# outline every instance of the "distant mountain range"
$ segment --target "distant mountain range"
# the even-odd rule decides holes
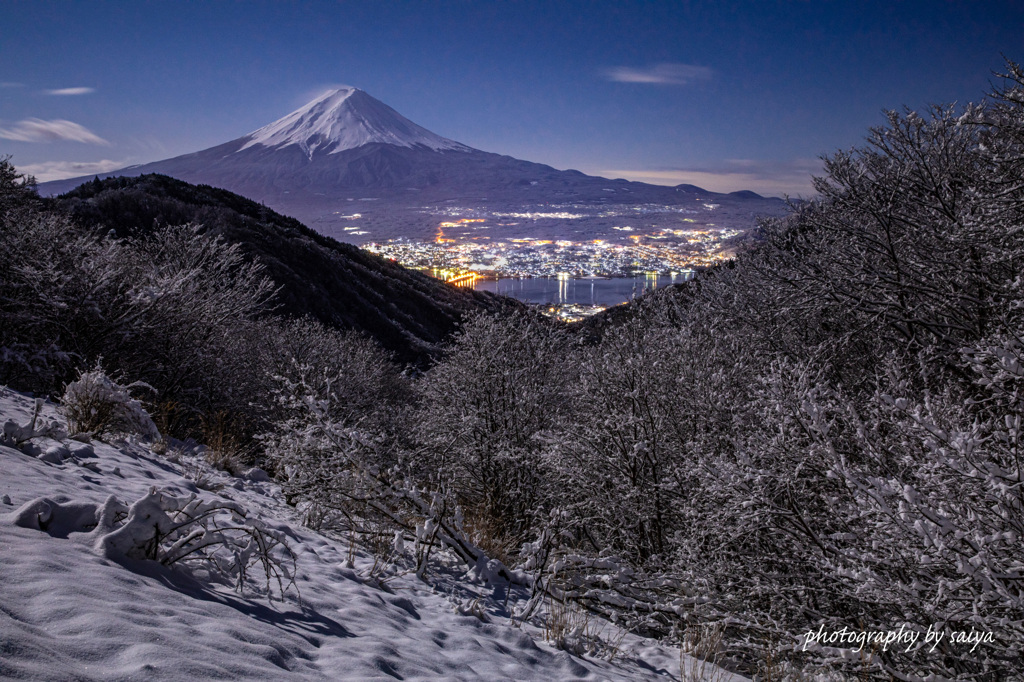
[[[719,195],[688,184],[670,187],[601,178],[478,150],[428,131],[359,89],[345,88],[330,91],[286,116],[247,135],[206,150],[102,174],[101,178],[159,173],[192,183],[228,189],[297,219],[325,235],[356,243],[399,237],[429,238],[443,220],[481,217],[493,221],[489,238],[537,237],[579,239],[624,237],[610,228],[627,224],[637,229],[689,226],[751,227],[757,215],[777,215],[786,211],[785,202],[744,191]],[[94,177],[83,177],[40,184],[39,191],[46,195],[62,194]]]

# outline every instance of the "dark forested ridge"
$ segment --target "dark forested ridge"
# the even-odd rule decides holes
[[[53,200],[56,207],[68,213],[82,227],[114,232],[119,237],[142,234],[158,225],[202,224],[205,232],[240,246],[242,253],[263,263],[266,274],[279,288],[273,303],[273,311],[293,318],[309,315],[329,326],[366,332],[403,361],[423,362],[455,328],[460,318],[469,311],[516,307],[515,302],[468,289],[453,287],[347,244],[324,236],[287,217],[229,191],[202,185],[193,185],[162,175],[135,176],[91,181]]]

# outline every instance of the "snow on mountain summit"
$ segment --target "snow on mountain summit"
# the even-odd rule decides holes
[[[316,151],[335,153],[373,143],[378,143],[410,148],[420,146],[435,150],[471,151],[471,148],[431,132],[407,119],[390,107],[357,88],[341,88],[324,93],[306,105],[278,120],[247,135],[247,141],[238,152],[258,145],[273,148],[281,148],[297,144],[310,159]]]

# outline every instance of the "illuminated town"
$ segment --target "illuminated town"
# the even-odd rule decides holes
[[[363,248],[409,267],[429,271],[437,277],[464,284],[476,278],[583,277],[625,277],[648,273],[672,274],[706,267],[730,258],[733,251],[723,247],[723,242],[742,233],[735,229],[691,229],[661,230],[648,235],[628,234],[633,229],[627,226],[613,228],[627,233],[623,240],[597,239],[585,241],[554,240],[525,237],[500,240],[484,236],[458,239],[446,236],[445,229],[483,220],[471,219],[441,223],[433,242],[398,239],[366,244]]]
[[[611,227],[620,234],[613,238],[578,241],[527,237],[515,238],[498,238],[478,232],[490,227],[484,218],[463,218],[440,223],[433,241],[398,239],[365,244],[363,248],[409,267],[418,269],[456,285],[474,287],[482,280],[495,280],[533,278],[556,278],[563,281],[578,278],[612,278],[663,275],[686,278],[696,270],[727,260],[734,255],[727,242],[743,232],[737,229],[709,227],[655,230],[646,234],[634,234],[634,228],[627,225]],[[575,321],[604,309],[604,306],[568,304],[544,306],[544,312],[568,321]]]

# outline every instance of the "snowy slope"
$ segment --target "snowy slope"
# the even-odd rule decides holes
[[[357,550],[351,565],[347,544],[302,528],[272,482],[235,479],[210,469],[192,450],[169,450],[165,457],[138,443],[63,442],[75,455],[60,462],[58,443],[40,437],[20,449],[0,445],[0,679],[60,680],[343,679],[559,680],[564,679],[615,680],[679,679],[679,651],[631,636],[622,640],[615,660],[572,656],[545,643],[537,626],[511,627],[504,602],[504,587],[468,582],[462,567],[440,560],[427,583],[397,569],[384,590],[370,577],[373,558]],[[243,594],[179,568],[169,569],[151,561],[107,558],[95,548],[95,533],[45,531],[13,525],[17,509],[43,495],[58,503],[103,503],[110,495],[129,503],[145,496],[152,486],[177,496],[195,493],[205,500],[234,500],[271,529],[284,533],[297,557],[296,584],[283,601],[267,601],[253,585]],[[29,423],[34,402],[25,396],[0,387],[0,422]],[[41,417],[59,419],[52,405],[45,405]],[[600,629],[611,642],[615,627],[602,622]],[[719,671],[713,679],[727,681],[732,677]],[[52,449],[48,457],[31,456]]]
[[[374,143],[410,148],[420,146],[436,151],[448,150],[471,151],[469,147],[435,134],[410,121],[388,106],[356,88],[342,88],[326,92],[306,105],[282,118],[247,135],[239,152],[257,145],[273,148],[281,148],[296,144],[310,159],[316,151],[336,153]]]

